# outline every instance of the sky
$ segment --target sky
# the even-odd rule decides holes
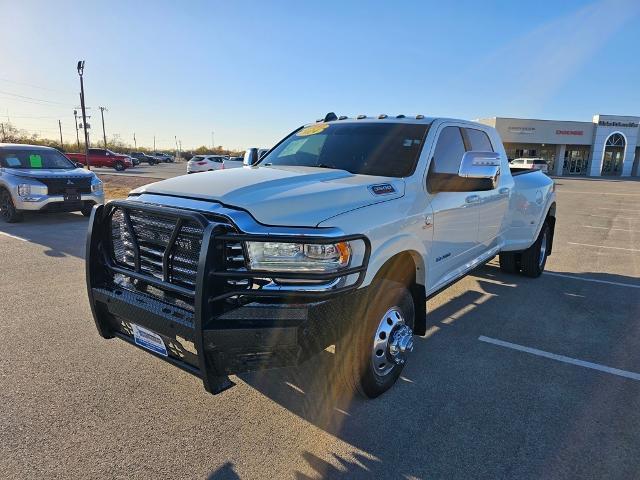
[[[0,0],[0,120],[47,138],[58,138],[58,119],[62,124],[64,141],[75,140],[73,108],[79,106],[77,60],[85,59],[85,97],[91,113],[91,140],[98,141],[102,134],[98,106],[104,106],[107,137],[118,135],[123,141],[151,147],[155,135],[157,148],[175,148],[176,137],[185,150],[213,143],[229,148],[268,147],[299,126],[333,111],[339,115],[416,114],[472,119],[497,116],[590,121],[594,114],[640,115],[640,0],[559,1],[332,1],[76,1]]]

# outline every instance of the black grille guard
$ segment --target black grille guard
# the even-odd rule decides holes
[[[95,323],[100,335],[105,338],[119,337],[131,342],[120,334],[113,331],[104,315],[97,311],[94,289],[108,283],[113,274],[118,274],[147,283],[163,291],[174,293],[193,300],[193,337],[198,356],[198,369],[181,361],[169,357],[163,359],[201,378],[208,392],[218,393],[234,385],[205,355],[204,334],[205,329],[215,329],[216,320],[223,312],[225,299],[232,297],[244,297],[250,301],[262,298],[278,298],[297,303],[305,301],[311,302],[335,296],[360,287],[365,277],[371,250],[370,240],[365,235],[345,235],[337,233],[335,229],[327,229],[328,236],[323,236],[323,229],[272,227],[276,234],[248,233],[239,229],[238,222],[246,227],[248,214],[239,211],[239,220],[232,218],[235,212],[225,208],[214,212],[203,212],[130,200],[118,200],[95,206],[91,216],[87,240],[86,257],[86,280],[89,299]],[[173,217],[177,222],[166,249],[169,253],[183,221],[191,221],[202,227],[203,233],[198,262],[195,288],[191,289],[171,283],[168,279],[169,254],[164,255],[162,262],[163,280],[145,273],[140,269],[139,250],[134,241],[133,249],[136,255],[134,269],[125,268],[117,264],[111,257],[111,217],[117,208],[123,211],[127,225],[131,228],[128,211],[132,210]],[[248,241],[277,241],[325,244],[347,241],[362,241],[364,246],[361,264],[330,273],[302,272],[226,271],[222,257],[225,242],[243,242]],[[237,279],[264,279],[277,278],[279,283],[288,280],[303,280],[329,283],[338,279],[345,279],[325,290],[304,289],[307,284],[289,285],[286,290],[253,288],[247,289],[230,288],[228,280]],[[255,222],[256,230],[270,229]],[[357,275],[356,280],[348,280],[351,275]]]

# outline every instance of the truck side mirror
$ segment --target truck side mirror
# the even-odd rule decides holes
[[[464,154],[460,165],[458,175],[463,178],[484,179],[492,180],[494,183],[500,174],[501,159],[498,153],[493,152],[473,151],[469,151]]]
[[[246,150],[243,161],[243,165],[248,166],[252,166],[256,164],[259,160],[258,149],[256,148],[250,148]]]
[[[83,164],[79,162],[75,162],[75,166],[78,168],[83,168],[85,167],[84,164]]]

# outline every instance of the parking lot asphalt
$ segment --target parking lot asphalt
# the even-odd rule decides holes
[[[178,162],[174,163],[162,163],[151,166],[145,163],[143,163],[133,168],[128,169],[122,172],[117,172],[111,168],[91,168],[98,174],[103,174],[129,176],[140,176],[155,179],[166,179],[185,174],[187,169],[186,162]]]
[[[430,329],[425,337],[416,338],[416,350],[396,387],[372,402],[344,396],[330,379],[335,355],[327,351],[301,367],[244,375],[236,379],[237,386],[217,397],[205,393],[200,381],[118,340],[101,340],[95,329],[85,295],[83,253],[87,220],[78,214],[30,215],[23,224],[0,224],[0,293],[0,478],[344,478],[463,479],[472,478],[640,478],[640,181],[558,178],[558,226],[552,255],[542,278],[534,279],[500,273],[494,260],[428,302]]]

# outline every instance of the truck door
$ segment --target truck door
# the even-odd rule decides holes
[[[427,176],[427,188],[433,213],[433,235],[427,270],[427,290],[431,291],[441,287],[459,275],[460,271],[466,269],[467,264],[479,255],[478,230],[479,218],[478,207],[480,200],[479,192],[464,191],[466,180],[458,176],[459,167],[466,150],[460,126],[446,125],[440,129],[432,155]]]
[[[478,192],[480,200],[477,206],[479,218],[478,240],[483,250],[488,250],[497,244],[506,227],[505,220],[508,212],[510,193],[513,188],[514,182],[511,176],[507,160],[502,158],[501,172],[495,189],[491,190]],[[472,128],[464,128],[462,130],[467,150],[487,152],[500,151],[494,150],[491,140],[484,130]]]

